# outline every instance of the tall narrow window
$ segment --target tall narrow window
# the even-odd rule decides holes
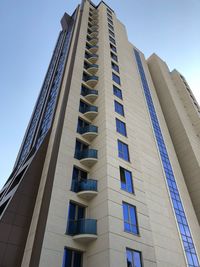
[[[78,204],[70,201],[69,206],[68,216],[67,233],[69,235],[74,235],[76,234],[77,226],[78,225],[80,220],[85,218],[85,207]]]
[[[114,32],[109,29],[109,34],[114,37],[115,37],[115,36]]]
[[[114,41],[114,37],[113,39],[110,35],[109,38],[110,42],[113,42],[111,43],[116,44],[115,39]]]
[[[108,27],[113,31],[114,31],[114,27],[110,24],[108,22]]]
[[[138,225],[137,220],[136,211],[136,207],[130,204],[123,202],[123,209],[124,227],[124,231],[134,234],[138,235],[139,233]]]
[[[74,192],[78,192],[79,190],[79,186],[80,182],[88,180],[87,179],[87,175],[89,174],[85,171],[81,170],[82,169],[75,167],[77,166],[74,166],[72,176],[72,181],[71,190]]]
[[[129,154],[129,152],[128,145],[119,140],[118,141],[118,154],[119,158],[121,158],[127,161],[130,161]]]
[[[128,267],[142,267],[142,257],[141,252],[135,250],[127,249],[126,250],[127,266]]]
[[[134,193],[132,179],[132,173],[129,171],[121,167],[120,168],[120,175],[121,185],[121,189],[130,193]]]
[[[118,62],[118,58],[117,57],[114,53],[110,52],[111,58],[117,62]]]
[[[74,250],[67,248],[65,248],[64,251],[63,262],[62,267],[82,267],[82,252]]]
[[[110,42],[110,49],[116,53],[117,53],[117,51],[116,47],[112,44]]]
[[[76,140],[75,148],[75,152],[74,157],[78,159],[82,158],[81,157],[81,154],[83,151],[88,149],[89,147],[90,146],[78,140]]]
[[[112,69],[119,73],[119,66],[113,62],[111,60],[111,63]]]
[[[107,14],[108,18],[111,19],[112,19],[112,17],[108,12]]]
[[[122,93],[121,89],[120,89],[114,85],[113,86],[113,94],[118,97],[118,98],[123,99],[122,97]]]
[[[108,22],[113,25],[113,21],[112,20],[108,18]]]
[[[112,77],[113,81],[114,81],[118,84],[121,85],[120,77],[114,73],[112,73]]]
[[[116,128],[117,132],[123,135],[123,136],[127,136],[126,128],[126,124],[117,118],[116,119]]]
[[[121,115],[124,116],[124,110],[123,105],[118,102],[115,100],[114,103],[115,108],[115,112],[116,112]]]

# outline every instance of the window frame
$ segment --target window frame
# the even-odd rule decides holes
[[[124,201],[122,202],[123,214],[123,218],[124,228],[124,232],[125,232],[138,236],[140,235],[138,221],[137,214],[137,210],[136,206],[131,204]],[[124,206],[127,206],[128,210],[128,219],[130,220],[126,221],[124,217],[125,217],[124,212]],[[131,227],[135,228],[137,233],[136,233],[132,231],[128,231],[125,226],[125,224],[128,224],[130,227],[131,230]],[[134,212],[134,216],[133,221],[135,218],[135,223],[134,225],[131,221],[132,218],[131,217],[132,215],[130,209],[133,208]]]
[[[114,104],[115,112],[124,117],[125,117],[124,107],[123,104],[120,103],[116,100],[114,100]],[[121,114],[118,108],[118,107],[120,107],[120,108],[122,112]]]
[[[134,187],[133,182],[132,172],[120,166],[119,167],[120,178],[121,186],[121,190],[122,190],[128,193],[135,195]],[[126,173],[124,173],[127,172],[130,174],[130,178],[131,190],[126,190],[128,189],[128,185],[126,177]],[[124,175],[124,178],[125,182],[124,184],[122,179]],[[123,188],[123,186],[121,185],[125,184],[125,188]],[[122,172],[125,172],[123,173],[123,176],[122,176]]]
[[[123,100],[123,97],[122,90],[113,84],[113,95],[117,97],[122,100]],[[118,92],[117,91],[121,93],[119,94],[118,94],[114,92]]]
[[[117,142],[118,140],[118,157],[121,159],[125,160],[126,162],[130,162],[130,157],[129,148],[128,144],[127,144],[122,141],[118,139]],[[119,149],[121,144],[122,146],[123,144],[122,150]],[[123,149],[126,148],[126,151]],[[127,152],[127,156],[126,154]]]
[[[126,123],[117,118],[115,118],[116,120],[116,129],[117,133],[121,134],[122,136],[127,137]],[[123,131],[118,131],[121,129],[123,129]],[[123,126],[123,127],[120,126],[124,125]]]
[[[126,263],[127,261],[127,257],[128,259],[127,254],[128,250],[132,255],[131,254],[132,260],[131,264],[134,264],[135,267],[134,255],[134,252],[139,253],[140,257],[140,266],[143,267],[144,265],[143,266],[143,261],[142,252],[131,248],[127,248],[126,246]],[[128,267],[128,263],[127,266]]]

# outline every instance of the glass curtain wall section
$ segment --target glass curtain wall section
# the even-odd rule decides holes
[[[161,130],[154,105],[151,95],[149,86],[147,81],[139,52],[134,48],[134,54],[136,59],[137,65],[141,80],[150,116],[158,148],[162,163],[163,169],[165,173],[167,185],[169,190],[170,196],[179,230],[181,237],[182,242],[186,256],[188,265],[190,267],[200,267],[199,262],[194,244],[189,226],[183,206],[178,188],[176,181],[170,161],[167,150]]]

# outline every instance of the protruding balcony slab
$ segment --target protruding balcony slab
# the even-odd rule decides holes
[[[91,64],[86,67],[87,72],[88,72],[93,75],[95,75],[97,73],[98,69],[98,65],[96,64]]]
[[[98,159],[97,154],[97,150],[93,149],[86,149],[80,152],[80,163],[84,164],[86,166],[90,167],[94,165],[96,162],[97,164]]]
[[[97,239],[97,221],[94,219],[82,219],[78,220],[69,222],[72,224],[70,228],[72,232],[71,233],[73,236],[73,240],[81,242],[86,243],[93,241]]]
[[[83,128],[81,128],[79,132],[81,133],[83,137],[89,141],[92,141],[96,136],[97,138],[98,132],[98,127],[94,125],[91,125],[90,123],[90,125]]]
[[[85,83],[90,87],[92,87],[96,86],[97,82],[98,84],[98,77],[94,75],[90,76],[88,76],[86,80],[85,79]]]
[[[98,55],[94,54],[89,54],[91,55],[87,55],[86,58],[89,62],[93,64],[97,62],[98,58]]]
[[[98,194],[97,189],[97,181],[92,179],[86,179],[88,180],[81,181],[79,182],[77,195],[82,198],[87,200],[91,199],[97,195]]]

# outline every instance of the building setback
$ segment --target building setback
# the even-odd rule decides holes
[[[142,52],[129,42],[124,25],[118,20],[113,10],[102,1],[96,6],[88,0],[83,0],[70,17],[66,12],[61,20],[62,29],[60,33],[38,98],[12,173],[0,192],[0,267],[116,267],[200,267],[200,138],[200,108],[184,77],[176,70],[170,72],[165,62],[154,54],[146,60]]]

